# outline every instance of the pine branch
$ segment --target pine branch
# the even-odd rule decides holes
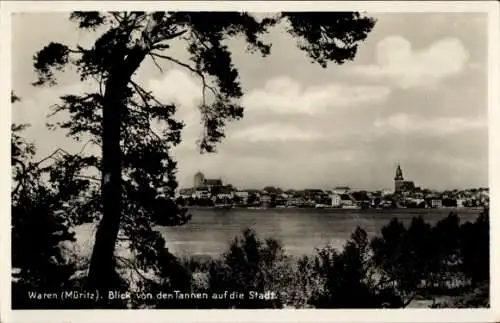
[[[183,67],[191,71],[192,73],[196,74],[201,78],[203,87],[203,106],[207,105],[206,104],[206,89],[208,89],[213,93],[216,98],[220,98],[220,94],[212,87],[207,84],[206,78],[204,74],[199,70],[196,69],[188,64],[182,62],[174,58],[169,56],[151,52],[150,55],[165,59],[170,61]]]
[[[163,69],[161,68],[157,62],[155,57],[153,55],[149,54],[150,57],[152,58],[153,62],[159,70],[162,74],[163,73]]]
[[[157,284],[155,283],[158,283],[154,280],[145,276],[133,261],[124,257],[120,256],[115,256],[115,258],[121,262],[129,268],[133,270],[143,279],[146,281]]]

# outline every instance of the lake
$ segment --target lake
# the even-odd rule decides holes
[[[196,208],[190,210],[193,219],[185,225],[178,227],[159,227],[166,239],[168,248],[176,255],[201,255],[214,256],[219,255],[227,250],[229,242],[246,228],[254,228],[258,235],[263,238],[271,237],[280,240],[289,254],[296,256],[312,254],[317,247],[322,247],[328,244],[340,249],[357,226],[364,227],[370,238],[379,233],[381,228],[388,223],[395,216],[407,226],[413,217],[421,215],[425,221],[432,224],[447,216],[453,209],[388,209],[380,210],[370,209],[364,210],[338,209],[226,209]],[[474,221],[481,211],[480,209],[461,208],[456,210],[462,222]]]

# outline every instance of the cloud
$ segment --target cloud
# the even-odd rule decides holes
[[[183,140],[190,144],[200,136],[202,130],[201,121],[201,116],[198,108],[202,101],[202,87],[199,81],[186,72],[176,69],[171,69],[159,79],[153,79],[149,81],[147,88],[151,90],[158,100],[166,104],[175,104],[177,108],[176,114],[176,118],[184,122],[185,126],[182,132]]]
[[[382,133],[393,132],[407,134],[438,135],[449,135],[463,132],[468,130],[487,129],[488,123],[486,118],[476,118],[442,117],[431,119],[426,119],[424,117],[399,113],[390,116],[386,118],[379,118],[374,121],[375,130]]]
[[[149,81],[148,87],[158,99],[167,104],[172,103],[178,105],[180,111],[184,116],[188,115],[201,103],[202,97],[202,88],[199,82],[194,78],[182,70],[173,69],[166,72],[161,79],[153,79]]]
[[[81,95],[87,92],[96,92],[96,84],[82,82],[80,83],[74,83],[67,85],[52,87],[44,87],[39,89],[35,94],[30,96],[23,93],[15,93],[21,97],[21,101],[13,105],[12,116],[13,122],[20,123],[33,123],[33,126],[45,127],[46,116],[53,112],[52,107],[57,104],[62,104],[60,97],[66,95]],[[50,119],[51,121],[60,120],[60,114],[55,115]]]
[[[279,77],[271,80],[266,83],[263,88],[255,89],[243,97],[243,105],[249,110],[264,110],[271,111],[278,114],[306,114],[313,115],[327,112],[329,108],[342,107],[351,107],[368,103],[379,103],[384,101],[390,93],[390,89],[384,86],[362,85],[354,85],[343,83],[333,83],[316,86],[312,86],[304,87],[299,83],[288,77]]]
[[[446,78],[459,74],[468,66],[469,54],[459,39],[455,38],[444,38],[436,41],[426,48],[421,50],[416,50],[412,48],[412,43],[405,38],[398,36],[389,36],[379,42],[376,49],[376,64],[353,67],[352,72],[365,76],[387,80],[394,86],[404,89],[425,86],[431,86],[437,84]]]
[[[57,148],[62,148],[69,152],[78,152],[82,149],[83,143],[90,138],[86,135],[81,136],[82,143],[75,143],[75,141],[67,136],[67,130],[58,128],[54,130],[48,130],[45,123],[51,123],[64,122],[69,120],[69,113],[62,111],[52,116],[54,106],[62,103],[60,97],[66,95],[81,95],[87,92],[90,93],[96,91],[96,85],[89,82],[80,82],[54,87],[45,87],[37,89],[37,92],[30,96],[23,93],[15,93],[21,97],[21,101],[12,105],[12,122],[20,124],[25,123],[31,125],[21,133],[22,137],[36,145],[36,157],[41,158],[45,157],[51,153]],[[86,152],[90,150],[96,151],[96,147],[89,147]]]
[[[275,123],[267,123],[265,124],[256,126],[240,130],[237,130],[231,134],[231,138],[235,140],[243,139],[250,142],[271,141],[309,141],[324,138],[321,133],[313,131],[307,131],[294,125]]]
[[[300,83],[289,77],[278,77],[270,80],[262,88],[256,89],[243,96],[242,103],[246,109],[244,121],[228,125],[228,137],[235,140],[245,140],[253,142],[294,140],[303,142],[320,139],[327,135],[328,131],[321,131],[310,124],[304,124],[299,128],[294,121],[291,125],[281,120],[276,116],[295,115],[312,117],[319,113],[328,113],[333,116],[343,113],[337,108],[354,106],[368,103],[372,104],[383,102],[389,95],[389,88],[382,86],[365,86],[334,83],[318,86],[303,87]],[[178,105],[177,117],[185,122],[186,126],[183,132],[183,138],[191,144],[193,139],[199,138],[202,129],[200,115],[197,107],[201,101],[202,88],[195,78],[181,70],[172,70],[162,78],[149,81],[148,86],[161,101],[167,103],[171,102]],[[327,130],[331,130],[331,126],[335,124],[333,119],[327,123]],[[272,115],[277,118],[266,118]],[[264,112],[265,116],[259,114]]]

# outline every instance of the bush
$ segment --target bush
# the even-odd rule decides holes
[[[431,289],[435,288],[442,289],[451,284],[461,279],[455,269],[461,262],[461,258],[460,243],[461,239],[460,234],[460,219],[455,212],[451,212],[447,217],[437,222],[432,229],[432,245],[428,252],[430,253],[429,274],[428,274],[426,287]],[[447,271],[442,269],[447,267]]]
[[[290,258],[286,255],[282,246],[277,240],[270,238],[261,241],[254,230],[248,229],[243,232],[243,237],[238,237],[230,244],[229,251],[224,254],[221,259],[211,262],[209,269],[208,285],[210,294],[216,293],[233,292],[243,295],[242,299],[234,299],[214,300],[211,305],[215,308],[280,308],[284,306],[287,297],[282,293],[289,285],[291,273]]]
[[[61,308],[61,302],[58,298],[39,300],[31,300],[27,292],[52,293],[59,294],[61,290],[69,289],[68,283],[75,270],[75,264],[70,261],[63,256],[63,243],[74,241],[74,235],[70,233],[67,226],[62,218],[50,210],[43,199],[44,188],[36,187],[37,191],[30,195],[26,194],[17,200],[13,201],[12,212],[12,267],[19,269],[13,274],[12,293],[12,307],[16,309],[45,308]]]
[[[288,306],[296,308],[301,308],[314,307],[311,303],[312,298],[317,294],[321,294],[324,289],[324,276],[319,273],[316,266],[314,257],[303,256],[293,261],[292,274],[290,278],[290,281],[286,288],[287,302],[286,302]]]
[[[374,276],[373,267],[370,258],[369,244],[366,232],[362,229],[358,227],[351,236],[351,238],[344,247],[343,251],[339,253],[334,249],[330,247],[326,247],[320,250],[315,260],[315,270],[323,279],[324,286],[314,294],[310,301],[313,306],[317,308],[380,308],[384,306],[391,307],[397,307],[400,301],[396,295],[387,288],[380,289]]]
[[[161,309],[172,309],[195,308],[200,307],[195,300],[187,300],[175,298],[171,299],[167,298],[156,298],[157,293],[174,294],[175,292],[184,293],[189,293],[194,292],[193,287],[193,276],[194,272],[193,267],[197,262],[193,259],[179,259],[170,253],[168,249],[164,248],[158,255],[158,264],[160,275],[155,279],[144,279],[140,284],[138,288],[138,293],[154,295],[152,299],[140,299],[136,300],[137,306],[144,307],[149,307]]]
[[[489,262],[490,258],[489,219],[489,209],[485,209],[476,220],[474,223],[466,222],[461,227],[461,240],[460,249],[463,257],[462,270],[467,276],[471,280],[472,284],[476,285],[489,280],[490,273]]]

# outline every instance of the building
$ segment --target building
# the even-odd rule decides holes
[[[200,172],[197,172],[194,176],[194,183],[193,187],[195,188],[199,188],[203,187],[205,179],[204,174]]]
[[[418,192],[414,194],[414,197],[417,199],[424,199],[425,196],[422,192]]]
[[[216,199],[227,200],[232,200],[234,197],[234,192],[231,186],[218,186],[212,189],[212,195],[214,195],[218,198]]]
[[[433,198],[431,201],[431,207],[434,208],[441,208],[442,206],[442,199],[438,198]]]
[[[260,196],[260,204],[265,207],[269,207],[271,204],[272,199],[271,195],[265,194]]]
[[[334,207],[340,207],[341,205],[341,195],[336,193],[334,193],[330,195],[331,201],[331,206]]]
[[[249,193],[246,191],[236,191],[234,194],[235,198],[236,196],[239,201],[240,201],[239,204],[244,204],[244,205],[248,203]]]
[[[299,207],[304,206],[305,202],[304,198],[300,196],[291,196],[293,197],[289,197],[287,203],[288,206],[294,206]]]
[[[368,192],[364,191],[355,191],[357,192],[353,192],[349,195],[357,202],[366,202],[370,201],[370,196],[368,196]]]
[[[387,196],[391,196],[393,195],[393,191],[390,189],[384,189],[381,191],[381,195],[382,197]]]
[[[194,196],[196,190],[193,188],[187,188],[183,189],[180,189],[178,192],[177,197],[182,197],[183,199],[187,199],[193,197],[193,194]]]
[[[304,197],[308,200],[316,200],[322,198],[325,193],[323,190],[319,189],[305,189],[304,192]]]
[[[348,207],[355,206],[356,204],[354,200],[353,200],[349,194],[341,194],[340,196],[341,202],[340,202],[342,206],[346,206]]]
[[[194,188],[197,189],[201,189],[201,188],[210,190],[215,187],[219,187],[223,186],[223,183],[221,179],[209,179],[205,178],[204,174],[200,172],[197,172],[194,176]]]
[[[194,198],[201,199],[209,199],[211,195],[209,191],[208,190],[203,188],[198,188],[200,189],[196,189],[193,195]]]
[[[280,197],[286,200],[290,197],[290,194],[284,193],[283,193],[279,195]]]
[[[350,192],[350,187],[344,186],[339,186],[334,188],[333,192],[337,194],[346,194]]]
[[[399,193],[402,192],[403,185],[404,179],[403,175],[402,170],[399,164],[398,163],[396,170],[396,174],[394,180],[394,187],[395,187],[394,191],[395,193]]]
[[[412,192],[415,190],[415,186],[413,181],[405,181],[404,179],[402,170],[399,164],[398,163],[396,170],[396,172],[394,180],[394,193],[397,194],[401,194],[405,193]]]
[[[204,182],[204,187],[205,187],[210,190],[214,188],[223,187],[223,183],[221,179],[205,179]]]
[[[286,197],[288,196],[283,196],[286,194],[278,194],[280,195],[276,195],[275,202],[276,206],[277,206],[281,207],[286,206],[288,198]]]

